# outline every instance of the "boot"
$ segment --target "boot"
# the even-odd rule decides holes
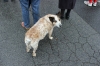
[[[64,17],[68,20],[69,20],[70,16],[65,15],[67,16]]]
[[[65,9],[61,9],[61,17],[59,18],[64,19],[64,15]]]
[[[71,9],[67,9],[67,11],[65,15],[65,17],[68,21],[70,17],[70,15]]]

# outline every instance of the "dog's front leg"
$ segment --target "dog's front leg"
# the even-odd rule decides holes
[[[53,40],[52,39],[54,38],[50,35],[52,35],[53,30],[52,28],[49,32],[49,39]]]

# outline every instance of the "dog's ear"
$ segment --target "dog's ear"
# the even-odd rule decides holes
[[[57,22],[54,17],[49,17],[49,19],[53,24],[53,22]]]
[[[57,13],[55,14],[60,18],[61,17],[61,13],[60,11]]]

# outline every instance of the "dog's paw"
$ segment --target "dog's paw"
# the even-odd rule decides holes
[[[29,52],[31,50],[27,49],[26,51]]]
[[[48,38],[52,40],[53,38],[54,37],[50,37]]]
[[[36,53],[31,54],[35,57],[36,57]]]

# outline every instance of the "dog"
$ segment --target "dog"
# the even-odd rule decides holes
[[[29,52],[31,48],[33,48],[33,52],[32,55],[35,56],[36,56],[36,51],[38,47],[38,44],[40,40],[44,39],[44,37],[48,34],[49,35],[49,39],[51,39],[52,41],[53,37],[51,36],[53,31],[54,27],[59,27],[60,28],[62,24],[61,25],[61,20],[57,15],[49,14],[48,15],[44,15],[46,16],[40,18],[37,22],[37,23],[32,26],[25,34],[25,41],[26,47],[26,51]]]

